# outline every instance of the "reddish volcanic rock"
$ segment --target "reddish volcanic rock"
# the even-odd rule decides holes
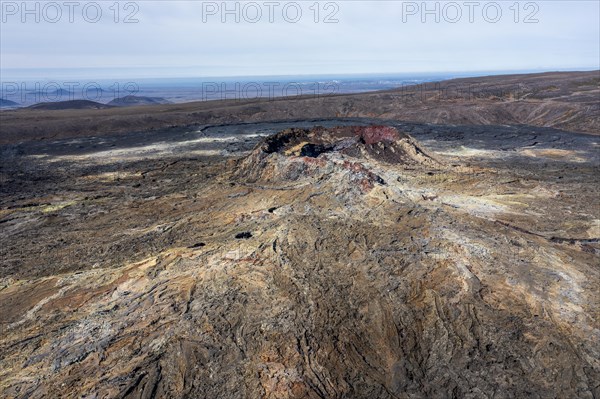
[[[395,128],[388,126],[369,126],[367,127],[359,127],[355,128],[355,134],[363,140],[365,144],[373,144],[381,142],[394,142],[401,139],[399,132]]]

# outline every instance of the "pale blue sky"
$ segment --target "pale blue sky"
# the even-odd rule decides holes
[[[438,7],[440,22],[435,21],[436,14],[430,14],[422,21],[422,2],[380,1],[319,1],[319,22],[315,24],[314,1],[298,1],[303,14],[296,23],[285,21],[282,7],[287,6],[287,19],[294,19],[296,6],[284,1],[273,9],[274,23],[269,22],[269,8],[262,0],[257,2],[263,17],[257,18],[256,7],[239,2],[240,22],[236,23],[231,13],[224,24],[221,20],[221,2],[179,1],[137,1],[136,23],[123,23],[124,16],[136,10],[131,6],[124,11],[125,2],[120,3],[119,23],[114,22],[113,1],[98,1],[103,17],[95,24],[83,19],[83,6],[91,2],[80,1],[81,6],[73,11],[74,23],[69,23],[68,8],[61,6],[62,17],[55,23],[48,22],[58,14],[52,7],[41,10],[47,2],[40,2],[40,22],[36,24],[34,14],[22,15],[21,2],[2,1],[2,19],[0,39],[0,64],[4,80],[33,68],[50,69],[44,73],[52,75],[65,68],[83,68],[79,73],[91,78],[100,78],[115,74],[125,77],[167,77],[379,73],[583,69],[600,68],[600,9],[598,1],[557,1],[517,2],[513,1],[481,2],[473,9],[473,22],[469,21],[469,9],[464,2],[426,2],[429,9]],[[334,16],[338,23],[324,23],[325,16],[337,10]],[[534,11],[538,22],[524,23],[525,18]],[[503,14],[495,24],[491,22],[496,16],[496,3]],[[91,20],[95,15],[95,7],[89,7],[87,17]],[[515,15],[514,3],[518,4],[519,14]],[[235,8],[235,2],[229,2],[228,7]]]

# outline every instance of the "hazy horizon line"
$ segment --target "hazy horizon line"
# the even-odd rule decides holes
[[[6,82],[16,79],[42,80],[47,79],[133,79],[156,80],[195,79],[224,79],[247,78],[271,78],[326,77],[330,78],[337,77],[361,77],[435,75],[458,74],[476,77],[484,75],[488,76],[518,74],[526,74],[560,72],[582,72],[600,70],[600,66],[583,66],[576,68],[560,68],[552,67],[546,68],[542,67],[538,68],[486,70],[435,70],[384,72],[333,73],[329,72],[323,73],[303,73],[291,74],[287,73],[277,74],[226,74],[220,75],[216,74],[198,75],[169,75],[143,76],[143,74],[136,76],[131,75],[125,76],[120,76],[115,72],[122,71],[150,71],[163,68],[159,67],[151,67],[135,68],[131,67],[119,68],[94,68],[90,67],[72,68],[0,68],[0,82]],[[111,71],[116,74],[109,76],[90,76],[66,76],[70,72],[92,72],[90,71],[106,72]],[[20,76],[5,76],[8,73],[18,71],[25,74]],[[57,76],[40,76],[45,74],[57,74]],[[181,69],[188,69],[194,67],[185,67]],[[32,76],[36,72],[39,76]],[[58,76],[58,72],[63,76]]]

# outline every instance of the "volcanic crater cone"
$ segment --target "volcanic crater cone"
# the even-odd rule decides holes
[[[372,169],[371,165],[377,165],[385,169],[390,166],[411,167],[422,166],[432,168],[442,167],[441,163],[423,150],[415,139],[391,126],[346,126],[331,128],[317,127],[310,129],[290,128],[268,137],[258,144],[251,154],[240,162],[236,177],[246,179],[250,182],[296,181],[308,178],[321,177],[326,173],[346,171],[351,182],[360,182],[363,188],[368,189],[374,184],[385,185],[385,180]]]

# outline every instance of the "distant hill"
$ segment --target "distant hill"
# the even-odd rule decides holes
[[[28,109],[45,110],[57,110],[80,109],[103,109],[112,108],[112,106],[92,101],[86,100],[69,100],[71,101],[50,102],[40,103],[27,107]]]
[[[121,107],[128,106],[150,105],[163,104],[170,104],[171,102],[163,98],[159,97],[155,97],[137,96],[130,95],[123,97],[114,99],[108,103],[108,105]]]
[[[0,108],[10,108],[19,107],[19,104],[13,101],[0,98]]]

